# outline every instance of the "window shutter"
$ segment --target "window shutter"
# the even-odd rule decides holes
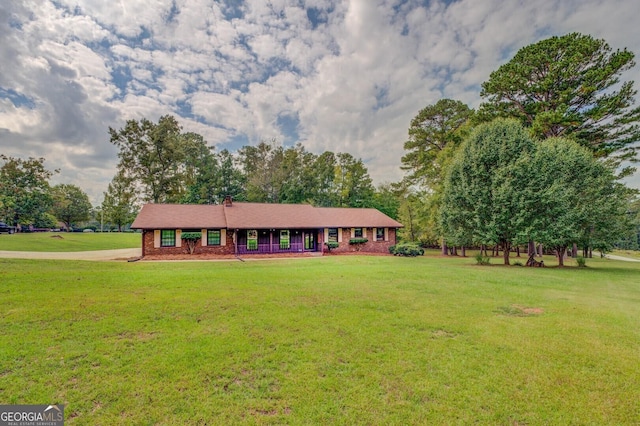
[[[181,247],[181,231],[180,229],[176,229],[175,233],[176,237],[175,246],[177,247]]]
[[[351,236],[349,237],[354,238],[355,238],[355,228],[351,228]]]
[[[154,230],[154,248],[159,248],[161,244],[161,231],[159,230]]]
[[[201,232],[201,246],[207,246],[208,242],[208,230],[206,229],[202,229]]]
[[[342,236],[343,231],[342,228],[338,228],[338,241],[339,243],[343,241],[343,234]]]
[[[384,239],[385,241],[389,241],[389,228],[384,228]]]
[[[373,241],[377,241],[377,228],[372,228],[373,232],[373,236],[372,239]]]
[[[329,240],[329,230],[328,228],[324,228],[324,238],[323,242],[328,242]]]
[[[226,246],[226,229],[221,229],[220,232],[220,242],[221,246]]]

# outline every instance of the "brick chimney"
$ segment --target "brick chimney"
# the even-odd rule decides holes
[[[223,203],[224,206],[227,207],[232,207],[232,196],[228,195],[226,195],[224,200]]]

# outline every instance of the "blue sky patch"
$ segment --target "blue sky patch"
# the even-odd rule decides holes
[[[0,98],[7,99],[11,100],[11,101],[16,108],[22,108],[35,109],[36,105],[34,100],[12,89],[7,89],[0,87]]]

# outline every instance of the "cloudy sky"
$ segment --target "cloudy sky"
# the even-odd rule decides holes
[[[640,5],[637,0],[460,0],[456,1],[380,0],[265,0],[261,1],[161,0],[24,0],[0,2],[0,153],[16,157],[45,156],[47,168],[61,170],[52,183],[73,183],[83,188],[97,205],[115,171],[117,152],[109,142],[108,127],[121,128],[127,119],[147,118],[154,121],[166,113],[177,116],[185,131],[199,132],[211,145],[232,150],[273,138],[288,146],[300,141],[310,152],[347,152],[364,160],[375,183],[398,180],[402,175],[399,167],[409,123],[420,109],[444,97],[460,100],[475,108],[480,102],[480,84],[500,65],[509,60],[519,48],[545,38],[576,31],[604,39],[614,48],[627,48],[640,55]],[[625,74],[624,79],[640,82],[640,65]],[[628,181],[640,189],[640,172]]]

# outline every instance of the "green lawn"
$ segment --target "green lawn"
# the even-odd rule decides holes
[[[39,233],[0,234],[0,250],[17,251],[60,252],[103,250],[131,248],[141,247],[141,235],[138,233],[93,233],[37,232]]]
[[[65,404],[66,424],[368,424],[491,424],[514,425],[585,424],[638,424],[640,420],[640,264],[591,259],[588,268],[477,267],[472,259],[333,256],[323,258],[236,262],[93,262],[0,260],[0,404]]]

